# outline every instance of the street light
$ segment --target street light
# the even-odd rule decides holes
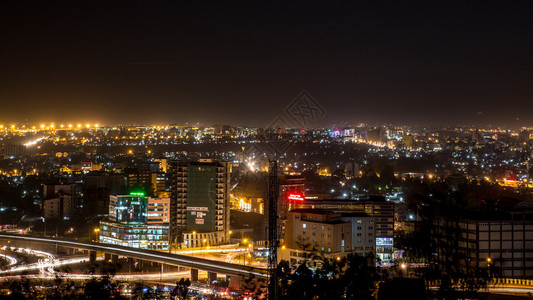
[[[98,234],[100,231],[100,229],[98,228],[96,228],[93,230],[95,234],[96,241],[98,241]]]
[[[492,276],[491,267],[492,259],[489,257],[487,257],[487,265],[489,276],[490,277]]]

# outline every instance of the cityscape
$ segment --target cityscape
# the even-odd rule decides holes
[[[3,47],[0,124],[0,299],[474,299],[531,299],[533,290],[533,93],[529,69],[532,64],[533,4],[526,1],[406,3],[402,1],[321,3],[313,1],[288,4],[230,2],[183,4],[178,2],[92,3],[5,5],[0,16],[7,47]]]

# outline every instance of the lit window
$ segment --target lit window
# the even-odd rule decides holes
[[[306,223],[303,223],[302,226],[305,230],[306,227]]]

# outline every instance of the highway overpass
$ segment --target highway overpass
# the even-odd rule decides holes
[[[54,238],[20,235],[0,233],[0,240],[10,240],[16,242],[27,242],[73,249],[80,249],[92,252],[98,252],[115,255],[164,264],[177,266],[188,267],[192,269],[208,271],[209,272],[228,275],[237,275],[243,278],[254,276],[258,278],[267,278],[267,270],[259,268],[206,259],[182,255],[156,251],[133,248],[107,244],[80,241]]]

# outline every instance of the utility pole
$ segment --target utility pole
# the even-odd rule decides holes
[[[277,210],[278,192],[279,186],[277,173],[278,171],[278,165],[277,160],[271,160],[270,163],[268,186],[269,214],[268,215],[269,220],[268,229],[268,250],[269,248],[268,267],[269,278],[268,287],[268,299],[273,300],[278,298],[278,289],[277,266],[277,250],[279,241],[278,238],[278,217]]]

